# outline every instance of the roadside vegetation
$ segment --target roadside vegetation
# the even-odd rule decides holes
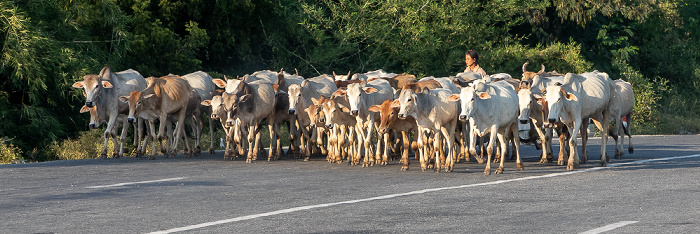
[[[523,63],[530,62],[529,70],[539,70],[541,63],[550,71],[581,73],[594,70],[607,72],[612,79],[625,79],[633,84],[637,103],[633,115],[633,134],[700,134],[700,83],[700,5],[697,0],[572,1],[558,0],[534,1],[422,1],[406,0],[320,1],[298,0],[220,1],[213,2],[172,0],[163,1],[141,0],[0,0],[0,139],[0,163],[96,157],[104,140],[99,138],[104,130],[88,130],[89,115],[78,113],[84,101],[81,90],[71,89],[71,84],[87,74],[98,73],[103,66],[110,65],[116,71],[133,68],[146,77],[188,73],[199,70],[212,73],[213,78],[234,77],[265,69],[292,71],[296,68],[304,78],[330,73],[362,72],[379,69],[397,73],[406,72],[422,77],[454,75],[464,69],[463,56],[471,48],[480,52],[482,67],[489,73],[506,72],[519,79]]]

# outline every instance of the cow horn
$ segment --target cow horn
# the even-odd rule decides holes
[[[526,68],[529,63],[530,62],[527,62],[523,64],[522,69],[523,72],[527,72]]]
[[[541,70],[537,73],[539,73],[543,74],[545,71],[545,67],[543,63],[541,66]]]

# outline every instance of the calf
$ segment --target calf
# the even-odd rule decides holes
[[[413,131],[417,131],[418,127],[415,120],[410,116],[404,119],[399,119],[398,117],[399,107],[391,107],[393,102],[397,102],[394,100],[386,100],[380,105],[374,105],[369,108],[369,111],[380,113],[380,124],[377,130],[379,134],[386,134],[389,129],[402,132],[402,139],[403,145],[401,157],[403,164],[401,170],[403,171],[408,170],[410,165],[408,156],[409,152],[409,148],[411,148],[411,143],[408,135]],[[388,156],[389,143],[387,138],[384,139],[385,148],[382,160],[386,163]]]
[[[182,136],[188,103],[192,94],[192,90],[187,81],[177,76],[166,76],[158,78],[153,78],[148,87],[142,91],[137,91],[131,92],[129,96],[121,96],[119,100],[129,105],[129,115],[128,119],[131,123],[138,117],[150,120],[155,120],[156,118],[160,121],[160,125],[157,138],[161,143],[161,150],[174,157],[177,152],[177,145],[179,140]],[[174,115],[177,122],[175,130],[175,138],[173,143],[167,151],[161,141],[165,138],[164,132],[167,124],[167,119],[170,114]],[[189,145],[187,147],[186,155],[190,155]],[[155,159],[155,149],[150,158]],[[150,133],[153,133],[153,126]]]

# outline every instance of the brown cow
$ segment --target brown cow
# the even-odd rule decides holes
[[[148,87],[142,91],[137,91],[131,92],[129,96],[120,96],[119,100],[129,104],[129,115],[128,119],[133,122],[138,117],[153,121],[157,119],[161,122],[157,136],[158,141],[161,142],[161,150],[174,157],[177,152],[177,144],[183,133],[186,115],[187,106],[190,100],[192,93],[192,89],[185,79],[178,76],[165,76],[158,78],[153,78]],[[173,114],[177,122],[175,129],[175,137],[172,146],[168,145],[169,149],[167,151],[161,141],[166,138],[165,129],[168,122],[168,115]],[[188,145],[185,153],[188,157],[191,153]],[[150,159],[155,159],[155,150],[151,154]],[[155,130],[151,127],[151,134]]]
[[[396,89],[400,89],[406,85],[418,82],[415,75],[407,74],[408,73],[404,73],[391,77],[386,77],[372,78],[367,81],[369,82],[378,79],[383,79],[388,81],[392,87]]]
[[[403,146],[401,158],[403,164],[401,170],[404,171],[409,169],[409,160],[408,156],[411,145],[409,134],[413,131],[419,129],[414,118],[410,116],[405,119],[399,119],[398,117],[399,107],[391,108],[392,102],[399,102],[395,100],[386,100],[380,105],[374,105],[369,108],[369,111],[380,113],[380,124],[378,128],[378,134],[385,134],[389,128],[396,131],[401,131],[403,140]],[[387,160],[388,156],[388,145],[384,151],[383,160]],[[388,144],[387,139],[385,139],[385,144]],[[414,152],[418,153],[415,149]]]

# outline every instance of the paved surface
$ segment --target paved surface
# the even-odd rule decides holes
[[[513,162],[506,162],[505,174],[483,176],[484,165],[471,162],[457,164],[453,173],[421,172],[417,162],[412,161],[411,170],[402,173],[397,160],[388,165],[367,168],[326,163],[324,158],[318,157],[309,162],[293,159],[246,164],[241,160],[224,162],[221,150],[214,155],[204,154],[196,158],[156,159],[129,158],[62,161],[17,165],[0,165],[2,176],[0,190],[0,233],[145,233],[157,231],[195,233],[433,233],[437,232],[456,233],[574,233],[609,230],[613,233],[697,233],[700,226],[700,135],[678,136],[634,136],[635,152],[622,159],[611,159],[608,168],[598,168],[599,139],[592,139],[589,148],[589,163],[572,172],[566,172],[564,166],[537,164],[539,152],[532,146],[521,146],[525,162],[525,171],[517,171]],[[610,143],[607,152],[615,152]]]

